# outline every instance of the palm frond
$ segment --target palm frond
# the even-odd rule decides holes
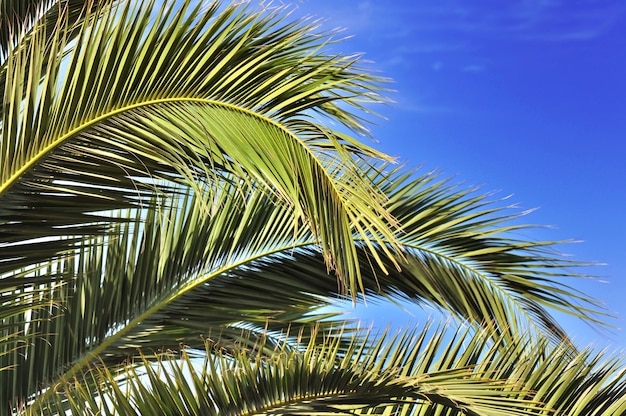
[[[308,291],[295,281],[291,283],[295,293],[267,292],[273,281],[255,280],[236,285],[238,268],[253,269],[255,259],[293,249],[301,244],[314,245],[307,227],[293,222],[291,214],[293,208],[268,195],[261,189],[246,189],[232,181],[224,181],[221,187],[207,188],[213,195],[211,208],[189,195],[170,199],[166,207],[137,212],[138,218],[116,228],[102,242],[83,245],[76,258],[69,257],[60,262],[56,271],[60,282],[40,286],[63,307],[40,315],[28,310],[21,314],[19,322],[38,335],[22,354],[6,357],[5,364],[17,369],[0,375],[7,399],[32,393],[40,383],[63,372],[67,375],[80,371],[98,355],[111,364],[120,363],[136,353],[136,347],[160,349],[178,348],[181,344],[202,347],[204,337],[231,333],[233,339],[239,337],[244,324],[262,332],[266,330],[281,331],[309,325],[312,313],[326,303],[319,296],[320,289]],[[247,287],[247,293],[231,296],[229,290]],[[336,288],[336,280],[327,274],[327,283]],[[326,270],[321,256],[318,266]],[[334,324],[330,321],[321,327],[329,327]],[[71,337],[56,335],[70,333]],[[34,369],[32,362],[40,363]]]
[[[0,5],[0,73],[6,70],[4,65],[9,54],[25,45],[32,34],[33,28],[38,26],[46,28],[46,32],[52,33],[59,22],[60,15],[66,15],[68,19],[67,26],[73,26],[83,18],[88,10],[92,10],[113,2],[113,0],[24,0],[20,1],[8,0],[1,0]]]
[[[341,337],[328,338],[321,343],[312,342],[290,350],[277,348],[272,355],[258,354],[263,344],[246,344],[240,349],[225,354],[209,343],[204,359],[193,358],[184,353],[146,357],[128,366],[120,373],[95,367],[81,378],[63,383],[48,410],[118,414],[222,414],[233,415],[256,414],[306,414],[491,415],[564,415],[619,414],[606,411],[623,411],[626,403],[621,361],[586,351],[571,360],[569,347],[548,350],[543,342],[535,343],[526,337],[502,350],[489,331],[475,333],[465,330],[448,331],[443,327],[425,327],[396,334],[359,338],[346,347],[340,347],[338,341]],[[99,386],[97,390],[90,388],[91,384]]]
[[[155,17],[151,1],[109,9],[95,9],[76,22],[68,17],[74,9],[60,8],[53,31],[49,14],[34,23],[23,44],[8,55],[3,74],[4,90],[0,144],[0,246],[3,255],[0,268],[5,306],[18,301],[25,289],[32,290],[33,310],[39,301],[46,311],[45,317],[22,310],[13,325],[30,326],[33,334],[42,335],[36,351],[48,351],[46,337],[65,325],[75,329],[87,305],[85,297],[73,295],[72,289],[92,294],[103,281],[96,271],[123,269],[123,252],[117,253],[105,244],[129,234],[145,210],[176,197],[176,189],[182,186],[202,192],[204,182],[220,182],[227,175],[234,184],[261,187],[295,207],[290,218],[299,228],[302,224],[318,236],[329,268],[336,268],[345,284],[357,288],[360,270],[352,236],[353,224],[392,239],[382,194],[364,182],[350,165],[351,156],[384,157],[367,146],[355,146],[355,141],[321,128],[314,121],[303,122],[313,111],[331,115],[352,128],[360,128],[360,122],[341,105],[361,106],[350,97],[362,91],[375,91],[375,78],[361,74],[353,59],[308,53],[324,44],[309,25],[285,24],[274,13],[267,16],[215,3],[204,15],[195,10],[162,7]],[[43,355],[41,368],[33,369],[32,353],[13,357],[24,364],[8,376],[13,382],[2,384],[10,398],[34,392],[43,381],[85,352],[127,318],[128,307],[116,312],[119,316],[96,319],[63,347],[55,342],[53,355]],[[75,311],[74,315],[46,310],[49,297]],[[31,269],[48,270],[48,274],[27,275]],[[137,214],[110,215],[135,208]],[[239,152],[238,146],[263,152]],[[270,154],[270,163],[257,163]],[[41,333],[33,331],[40,321]],[[110,260],[97,259],[105,254]]]
[[[8,18],[13,28],[2,36],[0,159],[0,402],[14,410],[17,402],[32,400],[44,405],[56,396],[60,410],[69,403],[55,389],[75,377],[78,384],[67,390],[71,406],[100,406],[89,388],[116,401],[115,412],[157,411],[159,399],[168,411],[229,409],[227,400],[245,408],[244,401],[272,413],[336,412],[402,414],[547,414],[548,410],[582,415],[597,410],[623,412],[624,375],[619,362],[561,345],[568,338],[550,314],[550,307],[598,324],[604,315],[597,305],[565,283],[579,263],[564,260],[550,250],[557,242],[534,242],[512,237],[526,226],[481,195],[453,187],[433,175],[422,176],[381,163],[390,158],[322,121],[327,117],[361,134],[366,131],[360,116],[370,103],[380,100],[380,78],[365,74],[354,56],[335,56],[323,52],[329,37],[307,23],[285,23],[280,10],[265,13],[215,2],[204,8],[187,0],[179,7],[146,0],[122,3],[65,1],[39,3],[44,11],[37,15],[27,3]],[[389,348],[352,327],[338,333],[333,331],[340,321],[322,309],[332,298],[359,300],[362,295],[433,304],[472,324],[490,329],[475,337],[457,332],[451,336],[460,340],[444,346],[445,332],[414,344],[409,333],[392,339]],[[140,386],[137,366],[125,375],[133,398],[111,382],[125,360],[149,351],[200,350],[210,344],[208,367],[194,372],[194,378],[161,380],[156,373],[171,364],[145,356],[136,363],[147,365],[153,391]],[[91,374],[106,385],[82,384],[80,375],[99,362],[108,366]],[[547,334],[550,342],[518,338],[529,327],[538,339]],[[252,395],[260,374],[264,394],[257,403]],[[314,335],[306,335],[311,322],[326,317]],[[299,374],[301,383],[292,389],[287,381]],[[182,396],[168,389],[180,382]],[[277,402],[278,397],[292,400],[286,407]],[[313,387],[313,396],[298,396]],[[194,395],[201,386],[208,396]]]
[[[371,178],[389,197],[389,209],[403,226],[398,238],[404,250],[406,262],[401,263],[402,272],[380,277],[381,293],[389,293],[405,299],[422,298],[468,320],[487,323],[496,322],[500,331],[513,337],[530,326],[559,343],[568,337],[550,313],[550,309],[575,316],[588,323],[606,325],[604,318],[610,316],[596,301],[572,287],[571,283],[576,279],[590,277],[573,271],[588,264],[568,259],[556,251],[563,241],[535,241],[517,237],[525,231],[536,227],[519,222],[525,213],[496,201],[490,200],[488,195],[477,193],[472,189],[461,189],[432,173],[419,176],[405,169],[383,166],[371,172]]]
[[[293,221],[293,208],[280,198],[250,184],[247,188],[235,182],[237,175],[228,180],[208,184],[203,196],[212,195],[210,207],[193,195],[171,198],[158,209],[152,208],[112,233],[105,243],[86,245],[79,256],[80,265],[68,259],[61,270],[69,279],[68,284],[55,290],[58,302],[64,305],[51,324],[44,320],[31,326],[36,333],[53,334],[74,333],[76,337],[43,337],[32,345],[30,356],[51,364],[47,367],[41,366],[28,378],[17,372],[4,375],[6,379],[34,382],[56,376],[62,368],[70,376],[81,371],[98,356],[109,365],[121,364],[138,350],[176,350],[182,345],[200,349],[205,339],[217,336],[235,342],[245,328],[258,334],[267,331],[279,334],[305,327],[312,321],[323,317],[323,308],[331,299],[343,296],[334,276],[329,274],[314,237],[306,226]],[[366,296],[408,300],[442,307],[468,322],[486,326],[492,326],[514,343],[518,332],[534,323],[533,313],[550,315],[532,302],[509,303],[509,297],[522,297],[506,286],[493,289],[491,279],[466,275],[449,264],[441,264],[407,250],[402,272],[393,272],[385,276],[376,268],[363,267],[362,274]],[[413,204],[435,213],[428,205],[433,193],[440,194],[440,188],[429,186]],[[551,335],[556,343],[561,335],[557,326],[541,328],[533,333]],[[21,359],[6,365],[27,369],[29,360]],[[367,250],[357,247],[361,264],[367,264]],[[430,178],[412,179],[414,186],[423,186]],[[494,220],[485,219],[485,234],[489,235]],[[337,325],[334,316],[322,326],[327,329]],[[463,192],[457,199],[460,206],[471,207],[472,202],[465,204]],[[24,384],[24,392],[32,391],[32,384]],[[453,221],[455,212],[451,207],[447,214]],[[404,242],[411,229],[398,239]],[[485,237],[480,244],[493,244]],[[493,212],[490,207],[484,214],[485,218]],[[454,258],[464,260],[460,251]],[[398,197],[390,191],[390,201]]]
[[[316,111],[331,115],[356,128],[361,124],[340,106],[358,91],[374,91],[375,78],[362,75],[351,59],[307,54],[322,42],[307,25],[281,25],[278,15],[263,16],[233,7],[220,8],[218,2],[207,12],[163,7],[156,17],[151,15],[152,2],[141,3],[134,8],[129,5],[89,16],[78,39],[70,44],[63,29],[52,40],[35,29],[29,47],[9,57],[2,131],[2,170],[0,174],[0,199],[7,202],[3,218],[19,218],[33,211],[36,196],[38,210],[52,209],[53,201],[45,202],[52,192],[57,202],[62,195],[67,207],[87,207],[73,216],[61,213],[50,219],[31,218],[29,225],[39,227],[42,235],[92,238],[110,221],[92,214],[135,204],[150,187],[166,194],[158,179],[186,181],[192,186],[201,178],[229,170],[240,174],[244,180],[255,181],[298,207],[295,214],[303,218],[319,240],[330,268],[335,268],[352,290],[358,286],[359,270],[352,235],[352,228],[394,240],[382,194],[362,181],[351,166],[351,154],[385,157],[366,146],[358,146],[311,123],[297,123],[298,129],[290,130],[290,120],[299,120]],[[36,242],[27,241],[40,255],[16,256],[15,261],[3,264],[5,272],[69,250],[76,241],[57,239],[57,253]],[[26,243],[19,243],[19,220],[12,220],[10,226],[11,250],[20,251]],[[92,175],[77,175],[70,160],[77,159],[91,166]],[[312,135],[328,146],[309,146]],[[108,190],[106,197],[93,189],[104,187]]]
[[[130,365],[123,376],[130,384],[123,390],[110,383],[111,389],[101,390],[105,395],[101,403],[120,414],[247,414],[352,414],[355,409],[406,402],[411,399],[432,401],[468,410],[468,414],[479,414],[472,410],[471,389],[480,398],[475,405],[478,410],[485,405],[479,402],[488,400],[489,383],[476,380],[459,381],[471,375],[471,369],[409,377],[397,377],[397,368],[384,365],[384,358],[402,353],[395,345],[383,346],[384,336],[376,342],[352,343],[347,350],[340,350],[335,337],[318,346],[314,343],[287,352],[279,350],[268,358],[246,348],[233,355],[224,355],[209,348],[203,365],[193,364],[185,354],[179,363],[160,358],[156,367],[147,359],[141,362],[142,366]],[[90,389],[81,388],[80,382],[68,403],[84,412],[86,399],[91,395]],[[114,374],[97,369],[93,375],[99,385]],[[453,378],[457,388],[465,384],[466,394],[465,401],[454,395]],[[501,414],[522,414],[509,408]],[[63,396],[58,396],[57,405],[63,406]],[[495,396],[501,395],[494,389]],[[132,382],[141,379],[141,383]]]

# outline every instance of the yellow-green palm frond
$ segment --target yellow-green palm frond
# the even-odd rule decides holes
[[[85,18],[78,37],[70,38],[66,27],[57,28],[51,36],[45,26],[35,26],[31,39],[8,57],[2,121],[0,188],[3,224],[11,229],[3,241],[10,251],[0,273],[5,273],[70,250],[77,239],[92,237],[113,220],[97,213],[135,206],[156,191],[165,195],[171,190],[162,180],[184,182],[199,191],[196,181],[225,172],[238,173],[243,181],[253,182],[295,205],[294,220],[304,220],[319,240],[329,264],[352,290],[358,287],[359,272],[352,231],[373,233],[381,238],[394,239],[383,195],[361,179],[352,163],[353,156],[386,157],[370,148],[319,126],[313,114],[326,114],[357,130],[362,124],[345,107],[350,107],[355,95],[365,96],[376,91],[376,78],[363,74],[353,59],[309,53],[325,43],[308,25],[283,23],[277,14],[262,15],[247,9],[213,4],[208,10],[165,7],[152,14],[152,1],[97,11]],[[40,236],[59,237],[57,245],[30,241],[19,232],[22,223],[39,229]],[[26,243],[38,254],[20,255]],[[61,199],[68,208],[62,212],[53,210]],[[56,213],[53,218],[40,218],[43,211]]]
[[[2,110],[0,124],[0,274],[3,308],[21,308],[2,315],[3,340],[1,357],[9,362],[2,387],[2,403],[34,393],[45,381],[60,374],[72,362],[76,371],[92,359],[86,355],[107,350],[96,345],[130,319],[137,324],[176,297],[167,291],[194,284],[187,269],[177,263],[154,262],[142,255],[137,241],[159,235],[159,230],[144,231],[145,224],[155,225],[161,207],[177,204],[192,192],[201,198],[199,215],[211,216],[211,210],[228,208],[213,200],[226,181],[241,195],[251,189],[287,207],[281,220],[294,230],[290,244],[294,244],[305,229],[314,236],[310,242],[321,247],[327,268],[337,271],[343,290],[362,287],[354,234],[367,233],[393,241],[393,221],[385,208],[385,196],[362,179],[352,158],[386,158],[382,154],[320,124],[317,115],[326,115],[358,131],[363,128],[358,117],[349,112],[362,110],[361,96],[368,102],[377,100],[377,78],[364,74],[353,57],[339,57],[319,52],[326,41],[309,24],[285,23],[277,12],[267,14],[214,2],[208,9],[190,7],[190,1],[179,7],[155,7],[154,2],[140,0],[110,8],[108,2],[91,3],[75,18],[78,2],[60,2],[37,19],[23,18],[28,35],[10,39],[2,69]],[[131,262],[138,260],[142,283],[136,283],[125,307],[111,296],[127,289],[116,273],[124,273]],[[69,328],[73,333],[62,343],[50,343],[50,338]],[[209,267],[193,256],[181,262],[193,268]],[[29,337],[22,347],[31,352],[15,350],[18,332]],[[217,251],[210,260],[223,262],[233,253]],[[86,297],[97,293],[113,303],[107,305]],[[92,311],[119,306],[120,310],[98,316]],[[132,309],[137,298],[154,309]],[[152,278],[166,281],[149,292]],[[215,249],[241,250],[236,243]],[[182,267],[171,276],[167,267]],[[89,315],[89,324],[78,318]],[[102,283],[120,279],[111,286]]]

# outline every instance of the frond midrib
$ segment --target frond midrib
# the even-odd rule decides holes
[[[175,293],[171,293],[155,303],[144,312],[130,321],[121,329],[108,337],[95,348],[87,353],[67,371],[63,375],[62,379],[67,379],[76,375],[90,363],[94,357],[100,355],[140,324],[148,319],[174,301],[216,277],[256,260],[287,251],[295,250],[316,244],[318,241],[314,239],[305,239],[295,244],[283,245],[256,253],[252,256],[247,256],[227,265],[214,270],[179,287]],[[467,264],[444,254],[432,250],[418,244],[410,244],[403,241],[402,245],[414,249],[423,251],[433,255],[441,257],[473,273],[483,277],[519,307],[522,312],[526,314],[524,309],[511,296],[508,292],[479,271]],[[537,330],[541,332],[532,319],[529,320]],[[304,397],[297,400],[305,400]],[[256,413],[244,413],[244,415]],[[46,398],[44,393],[42,399]]]
[[[352,401],[356,395],[357,397],[361,396],[367,401],[368,396],[371,401],[371,391],[366,391],[360,392],[355,388],[347,388],[339,389],[335,388],[330,391],[324,391],[316,393],[306,393],[283,400],[274,400],[267,403],[262,407],[245,411],[237,412],[234,416],[246,416],[265,415],[270,411],[311,401],[337,398],[340,396],[348,396]],[[468,415],[479,416],[467,408],[461,403],[444,394],[435,391],[422,393],[407,390],[405,397],[414,397],[412,400],[438,402],[434,400],[437,396],[441,402],[440,404],[449,408],[453,408],[458,411],[466,411]],[[365,406],[365,408],[370,408],[382,406],[392,406],[398,404],[404,404],[401,397],[396,395],[389,397],[389,401],[382,401],[373,406]],[[399,403],[394,403],[394,398]],[[341,403],[336,404],[341,406]],[[447,405],[442,402],[448,403]]]
[[[253,111],[247,108],[224,102],[212,99],[192,97],[170,97],[144,101],[120,107],[91,119],[86,122],[75,127],[64,134],[41,149],[29,160],[0,185],[0,197],[26,173],[51,152],[56,148],[79,133],[108,119],[120,114],[140,108],[172,103],[197,103],[207,105],[213,105],[241,112],[263,121],[276,127],[293,139],[299,142],[303,142],[300,138],[275,120]],[[303,144],[302,148],[306,150],[314,161],[324,170],[320,160],[313,154],[312,150]],[[336,195],[341,195],[334,181],[330,181]]]
[[[247,416],[264,415],[269,411],[294,405],[298,403],[309,401],[334,398],[343,395],[354,394],[358,391],[353,388],[351,389],[342,389],[338,390],[336,389],[332,392],[306,393],[284,400],[273,400],[261,407],[251,410],[238,412],[235,416]],[[367,396],[369,394],[364,392],[363,396]]]
[[[139,316],[132,320],[119,331],[109,337],[94,350],[89,353],[99,355],[129,332],[140,323],[146,321],[153,315],[181,297],[216,277],[235,269],[260,259],[268,257],[282,252],[286,252],[318,244],[320,240],[314,239],[306,239],[298,243],[287,245],[282,245],[269,250],[258,252],[251,256],[247,256],[227,265],[214,270],[202,276],[191,280],[186,284],[180,286],[176,292],[158,301],[143,313]],[[505,297],[518,307],[520,312],[527,316],[528,320],[539,333],[542,332],[525,310],[511,295],[507,290],[480,271],[459,260],[441,253],[417,244],[401,243],[406,247],[426,252],[435,256],[439,256],[456,265],[467,270],[473,274],[480,276],[490,283],[490,285],[498,290]],[[356,243],[364,239],[355,239]],[[91,357],[87,357],[86,365],[89,361]]]
[[[476,276],[479,276],[489,283],[490,287],[496,289],[505,298],[517,306],[524,316],[526,316],[532,327],[539,333],[544,332],[537,325],[532,317],[527,313],[525,308],[500,284],[483,272],[472,266],[456,258],[416,243],[409,243],[400,241],[399,245],[430,254],[436,257],[442,258],[451,263],[467,271]]]
[[[257,253],[253,256],[249,256],[212,271],[181,286],[176,292],[164,297],[155,303],[144,312],[124,325],[124,327],[117,332],[109,336],[95,348],[92,350],[85,352],[83,358],[80,359],[61,375],[60,381],[71,379],[90,364],[94,358],[100,355],[138,325],[151,317],[172,302],[196,288],[212,279],[238,267],[242,266],[255,260],[288,250],[293,250],[315,244],[315,240],[304,240],[298,243],[279,247]],[[49,396],[54,393],[54,389],[49,389],[41,395],[39,403],[45,403]]]

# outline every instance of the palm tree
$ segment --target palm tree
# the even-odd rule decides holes
[[[605,313],[564,281],[578,275],[568,270],[578,265],[553,253],[553,243],[516,240],[512,232],[524,228],[508,207],[434,176],[392,166],[390,158],[362,142],[369,105],[382,100],[381,80],[360,68],[358,57],[328,54],[326,47],[333,33],[320,33],[313,23],[287,21],[284,9],[256,10],[244,5],[192,2],[157,4],[153,1],[1,0],[0,88],[3,95],[0,151],[0,414],[225,414],[614,415],[626,413],[626,383],[622,362],[616,357],[576,349],[549,311],[559,310],[601,325]],[[440,308],[459,324],[410,328],[399,334],[371,334],[326,308],[339,298],[360,302],[367,298],[411,301]]]

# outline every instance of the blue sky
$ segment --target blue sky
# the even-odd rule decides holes
[[[556,0],[498,1],[420,1],[282,0],[296,7],[295,16],[312,15],[325,19],[323,28],[345,28],[343,34],[354,36],[335,48],[344,54],[363,52],[371,67],[394,80],[391,105],[376,109],[389,120],[378,120],[373,129],[379,148],[414,166],[440,170],[462,182],[507,195],[523,209],[538,208],[526,221],[554,227],[528,232],[529,239],[577,239],[585,242],[559,247],[575,259],[605,263],[603,267],[590,267],[586,272],[601,277],[597,280],[576,280],[571,283],[593,297],[603,300],[608,308],[622,316],[612,324],[625,328],[626,322],[626,143],[626,1],[560,1]],[[626,329],[607,334],[596,333],[580,322],[565,318],[562,322],[579,344],[626,348]],[[409,319],[399,309],[387,310],[382,316],[380,310],[364,312],[364,316],[387,320]],[[423,321],[425,315],[419,313],[411,319]]]

